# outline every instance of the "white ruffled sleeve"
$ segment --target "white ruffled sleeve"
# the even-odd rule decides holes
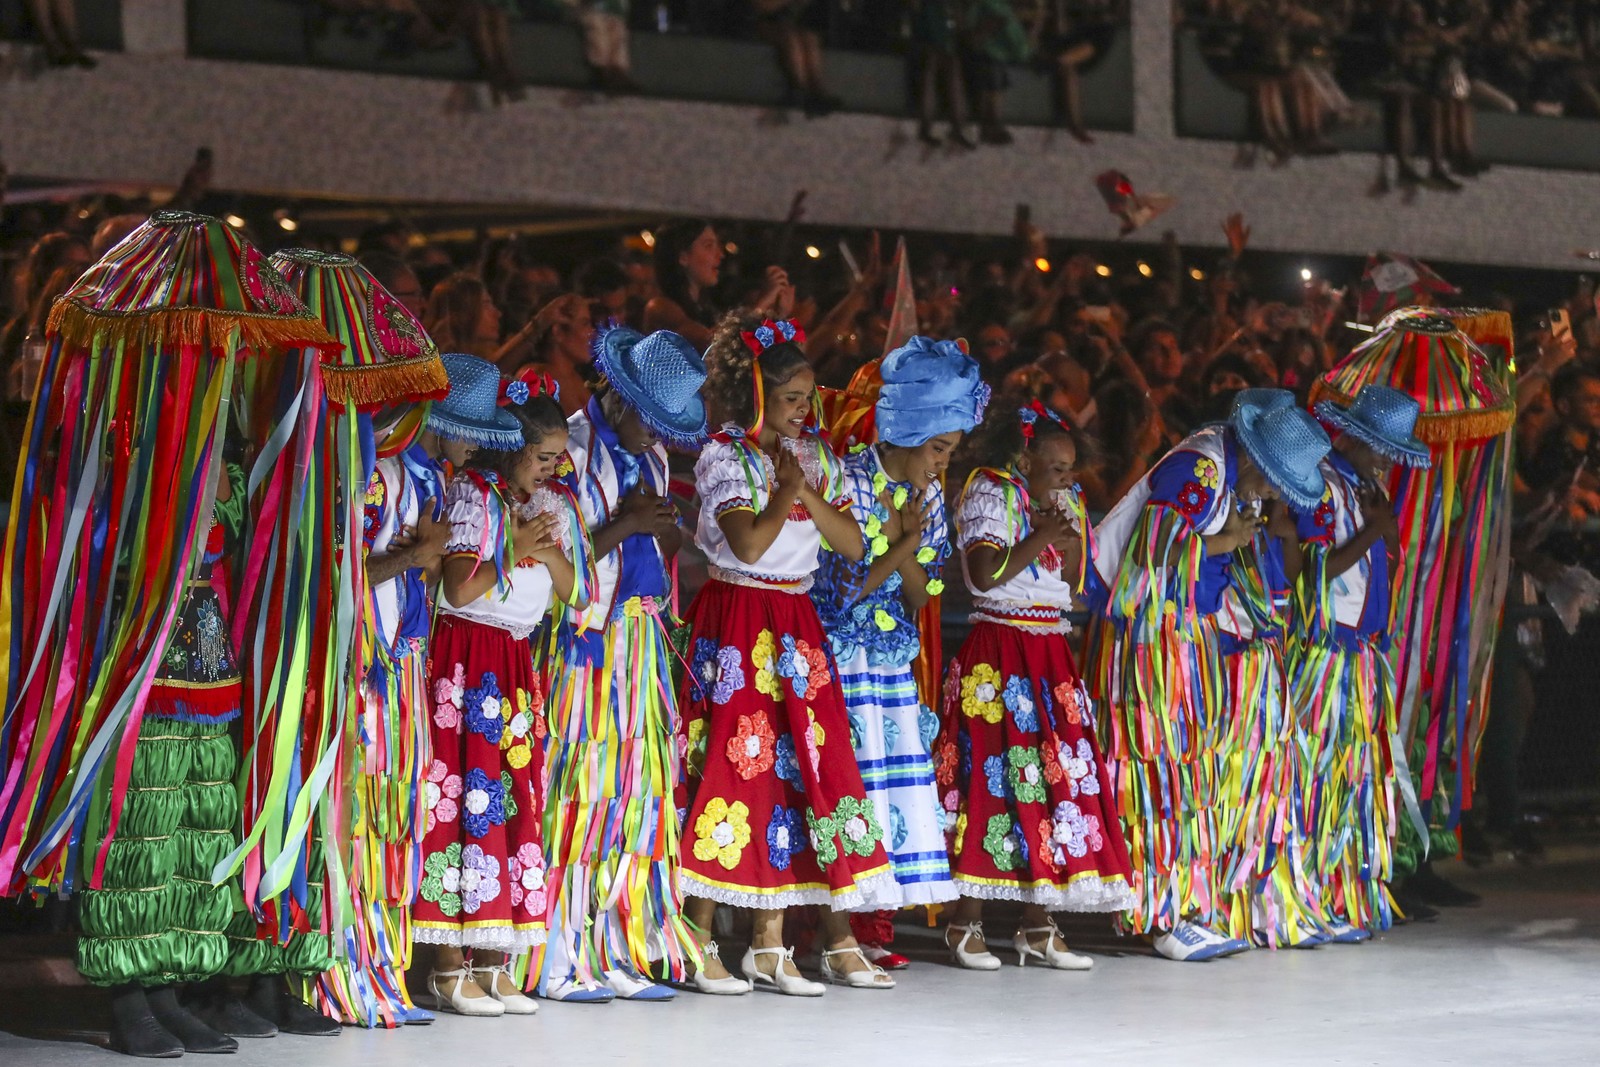
[[[1017,531],[1013,530],[1007,510],[1005,493],[1001,485],[980,474],[972,483],[962,498],[957,518],[958,546],[964,551],[975,544],[988,544],[998,548],[1006,548],[1015,543],[1018,537]]]
[[[485,561],[494,559],[501,547],[502,539],[488,511],[488,504],[484,491],[470,479],[460,475],[452,481],[446,491],[445,511],[452,530],[445,548],[446,555],[469,555]]]
[[[764,505],[763,469],[753,464],[748,471],[742,456],[742,449],[734,443],[713,440],[705,445],[696,463],[695,470],[696,485],[702,510],[716,517],[736,509],[759,511]]]

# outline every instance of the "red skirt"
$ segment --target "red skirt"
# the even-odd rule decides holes
[[[740,907],[773,909],[823,903],[836,910],[872,909],[893,901],[898,892],[883,845],[884,832],[864,788],[851,744],[849,724],[839,681],[818,616],[808,595],[710,580],[689,609],[691,669],[682,690],[683,727],[680,738],[693,799],[686,804],[681,875],[685,893]]]
[[[543,689],[533,669],[529,642],[499,628],[448,615],[436,621],[429,652],[429,696],[433,756],[424,783],[426,814],[422,879],[413,909],[413,938],[416,942],[486,948],[514,953],[544,942],[548,899],[542,829],[544,804],[543,739],[546,735]]]
[[[990,621],[978,621],[954,659],[946,679],[941,729],[933,751],[936,778],[944,808],[953,878],[963,896],[1038,904],[1052,911],[1120,911],[1131,904],[1129,860],[1108,775],[1094,734],[1091,707],[1064,634],[1033,632]]]

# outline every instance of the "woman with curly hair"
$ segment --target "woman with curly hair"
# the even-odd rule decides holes
[[[752,982],[788,995],[819,996],[825,987],[801,977],[783,940],[783,910],[794,905],[826,905],[834,914],[895,904],[899,892],[883,844],[884,830],[863,785],[850,743],[850,729],[840,682],[817,611],[808,596],[824,541],[848,561],[864,559],[867,539],[851,513],[840,466],[814,425],[815,383],[796,325],[736,313],[724,319],[707,354],[707,400],[724,424],[702,451],[695,471],[701,502],[695,541],[709,560],[709,580],[687,612],[693,661],[680,698],[693,797],[684,821],[683,884],[687,916],[706,939],[718,903],[756,910],[754,936],[741,968]],[[856,987],[887,988],[894,982],[862,957],[843,914],[824,917],[823,978]],[[744,992],[720,964],[714,942],[705,941],[705,966],[694,983],[705,992]]]
[[[945,687],[942,724],[933,755],[954,880],[961,895],[945,937],[955,963],[970,970],[997,970],[1002,964],[987,948],[981,922],[984,900],[1013,900],[1023,904],[1022,924],[1012,941],[1022,966],[1034,961],[1053,969],[1088,970],[1093,961],[1069,950],[1049,911],[1118,911],[1130,904],[1129,863],[1094,729],[1088,697],[1069,648],[1067,615],[1088,574],[1090,529],[1075,480],[1080,437],[1054,412],[1035,399],[1020,408],[1013,398],[996,404],[970,446],[978,465],[969,476],[957,507],[956,534],[966,583],[974,602],[974,627],[951,664]]]

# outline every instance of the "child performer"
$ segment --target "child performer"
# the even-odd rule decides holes
[[[710,563],[710,579],[691,606],[692,664],[683,699],[690,770],[698,779],[684,829],[691,847],[682,864],[688,916],[699,930],[708,932],[717,902],[755,909],[755,931],[742,967],[749,979],[788,995],[819,996],[825,987],[801,977],[782,938],[783,909],[793,905],[825,905],[837,911],[864,910],[895,902],[899,892],[882,843],[884,833],[850,748],[849,725],[840,684],[809,592],[823,540],[847,559],[861,560],[866,550],[863,532],[849,512],[838,463],[812,426],[815,382],[794,323],[763,321],[735,313],[723,321],[707,354],[707,396],[730,420],[702,451],[695,470],[701,505],[696,541]],[[824,978],[888,989],[894,981],[863,958],[843,917],[825,919]],[[726,977],[711,942],[696,986]],[[707,991],[737,992],[718,983]]]
[[[1396,463],[1420,468],[1430,465],[1430,450],[1413,435],[1419,409],[1416,400],[1387,386],[1366,385],[1347,409],[1329,400],[1316,405],[1317,416],[1339,434],[1322,466],[1328,490],[1314,507],[1296,509],[1299,531],[1306,550],[1288,656],[1292,693],[1301,710],[1309,745],[1307,824],[1313,839],[1314,865],[1334,941],[1360,941],[1391,925],[1394,911],[1385,884],[1391,871],[1396,812],[1394,746],[1397,723],[1395,685],[1388,656],[1391,568],[1398,558],[1398,528],[1385,488]]]
[[[980,421],[990,393],[975,364],[958,342],[914,337],[882,360],[883,387],[876,405],[877,445],[858,448],[845,461],[844,476],[855,519],[868,536],[868,554],[857,562],[829,550],[812,593],[839,667],[857,763],[881,826],[903,906],[941,903],[955,898],[929,747],[938,729],[938,716],[922,703],[912,668],[922,646],[916,618],[931,596],[942,591],[941,571],[949,550],[941,479],[961,438]],[[879,942],[863,949],[875,964],[894,958]],[[883,923],[892,938],[892,911]]]
[[[585,566],[585,535],[572,499],[552,478],[567,442],[567,425],[555,400],[543,395],[500,411],[503,389],[499,372],[487,362],[446,355],[456,412],[429,416],[436,430],[477,441],[479,447],[446,492],[451,528],[430,648],[433,758],[427,776],[423,876],[413,914],[414,940],[439,946],[428,986],[437,1006],[465,1015],[532,1014],[537,1004],[520,993],[505,960],[544,941],[547,900],[543,846],[543,688],[535,673],[529,638],[557,599],[580,603],[587,586],[578,580],[573,561]],[[463,953],[475,949],[470,971]]]
[[[954,876],[961,898],[945,936],[955,964],[972,970],[996,970],[1002,962],[987,950],[981,922],[984,900],[1012,900],[1023,904],[1022,924],[1012,940],[1021,966],[1033,960],[1053,969],[1088,970],[1093,961],[1069,951],[1050,911],[1118,912],[1130,903],[1128,862],[1085,690],[1068,645],[1072,599],[1087,575],[1090,533],[1075,477],[1080,441],[1058,414],[1035,400],[1019,408],[1014,400],[997,404],[971,443],[977,461],[959,501],[955,529],[966,583],[974,601],[973,628],[952,662],[945,686],[942,726],[934,755]]]
[[[1135,898],[1127,921],[1140,932],[1159,931],[1154,947],[1167,959],[1196,961],[1247,950],[1248,941],[1227,938],[1201,924],[1214,921],[1221,886],[1218,778],[1228,764],[1232,699],[1215,616],[1229,583],[1230,555],[1250,542],[1261,522],[1260,502],[1282,497],[1296,503],[1316,502],[1323,488],[1317,465],[1329,447],[1326,435],[1303,410],[1248,399],[1236,405],[1228,424],[1205,427],[1185,439],[1132,488],[1100,524],[1093,563],[1110,593],[1089,644],[1096,695],[1100,699],[1118,808],[1130,847]]]
[[[646,336],[618,327],[599,336],[593,346],[594,366],[601,376],[590,401],[568,419],[575,494],[592,538],[597,578],[596,595],[586,610],[563,621],[552,642],[549,752],[550,794],[546,812],[546,839],[554,897],[541,983],[542,995],[559,1000],[610,998],[665,1000],[675,996],[670,987],[646,980],[653,958],[664,958],[665,975],[675,981],[685,981],[697,942],[684,923],[678,875],[679,829],[673,795],[680,771],[676,737],[677,711],[667,624],[673,620],[673,578],[666,566],[682,544],[676,509],[667,496],[667,443],[694,448],[708,427],[699,390],[705,379],[704,360],[684,338],[665,330]]]

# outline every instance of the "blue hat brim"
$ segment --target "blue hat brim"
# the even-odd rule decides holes
[[[696,394],[684,411],[676,413],[668,412],[626,375],[615,373],[621,359],[623,342],[637,343],[640,338],[629,330],[610,330],[598,338],[592,353],[596,367],[610,385],[655,437],[666,443],[689,448],[705,439],[709,430],[706,410],[702,397]]]
[[[1351,417],[1347,409],[1330,400],[1323,400],[1316,405],[1314,410],[1317,417],[1343,434],[1353,437],[1386,459],[1414,468],[1425,469],[1431,467],[1432,458],[1429,449],[1413,435],[1403,440],[1397,440],[1383,435],[1360,420]]]
[[[1249,412],[1231,422],[1237,439],[1251,460],[1283,499],[1298,510],[1310,510],[1321,502],[1325,489],[1325,482],[1318,468],[1314,466],[1307,474],[1298,477],[1281,464],[1270,449],[1255,419],[1265,412]]]
[[[510,412],[498,409],[492,424],[464,418],[443,411],[435,402],[425,419],[424,427],[442,438],[464,442],[479,447],[499,451],[514,451],[524,447],[525,443],[520,424]]]

